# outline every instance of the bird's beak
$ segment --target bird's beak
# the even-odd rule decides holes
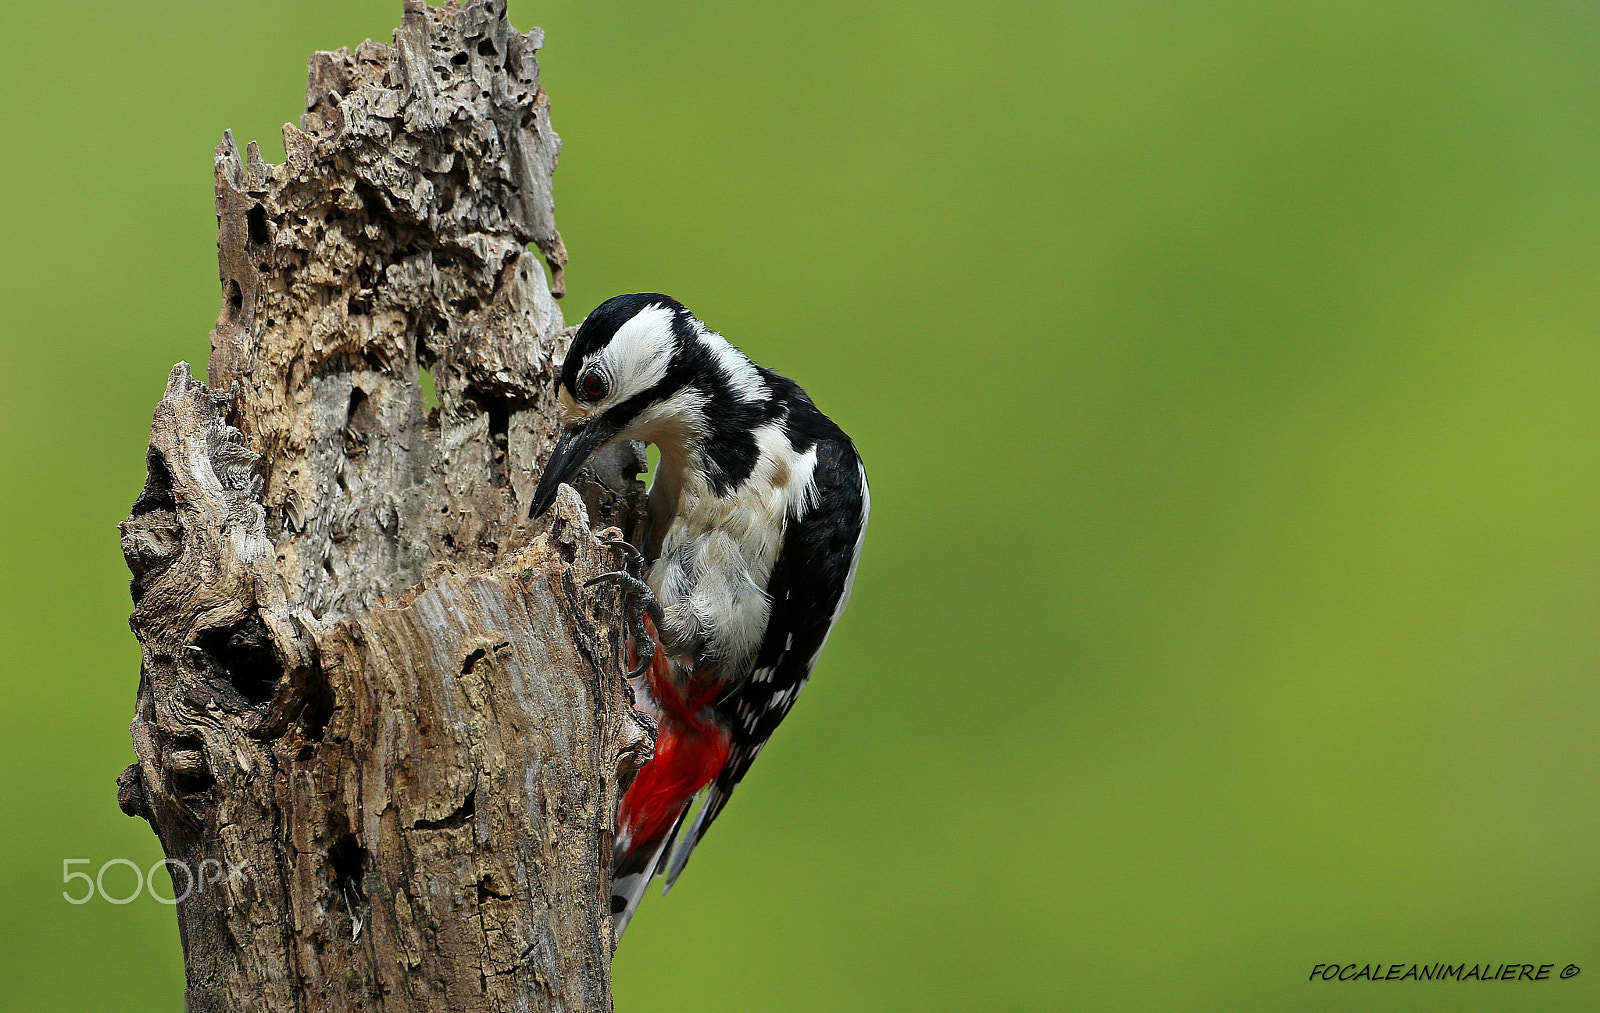
[[[543,514],[553,503],[560,485],[571,480],[594,453],[617,433],[618,429],[598,418],[592,418],[568,427],[561,435],[543,471],[532,502],[530,516],[537,517]]]

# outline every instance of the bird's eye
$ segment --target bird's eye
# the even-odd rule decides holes
[[[609,389],[606,379],[599,371],[590,371],[581,378],[579,384],[579,393],[586,400],[599,400],[605,397]]]

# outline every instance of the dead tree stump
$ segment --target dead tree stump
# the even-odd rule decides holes
[[[222,302],[206,385],[179,363],[154,414],[146,485],[121,528],[143,658],[132,736],[138,760],[118,781],[123,809],[151,821],[173,874],[192,1010],[608,1010],[611,940],[606,875],[619,790],[649,755],[650,735],[635,719],[620,678],[622,644],[610,594],[582,590],[584,578],[613,567],[594,530],[632,527],[642,503],[637,447],[614,453],[539,523],[526,516],[541,461],[554,441],[553,375],[568,334],[556,302],[566,255],[554,226],[550,181],[558,148],[534,56],[543,36],[511,30],[502,0],[434,8],[409,0],[393,44],[314,54],[302,126],[285,126],[286,164],[265,165],[253,142],[242,160],[230,135],[215,157]]]

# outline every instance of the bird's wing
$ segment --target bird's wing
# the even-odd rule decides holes
[[[814,489],[809,508],[789,522],[767,588],[771,609],[766,632],[749,677],[733,681],[713,704],[732,732],[729,757],[664,871],[669,890],[689,857],[804,686],[834,624],[847,603],[855,575],[869,504],[866,475],[849,440],[819,440],[816,475],[834,477]]]

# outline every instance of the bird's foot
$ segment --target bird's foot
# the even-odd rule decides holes
[[[644,673],[653,661],[656,645],[643,620],[648,615],[658,631],[663,623],[662,610],[653,592],[643,579],[644,558],[636,548],[624,540],[613,539],[604,542],[623,556],[621,569],[601,574],[585,582],[585,588],[601,584],[611,584],[617,587],[621,597],[627,623],[636,645],[637,667],[625,676],[630,682]]]

